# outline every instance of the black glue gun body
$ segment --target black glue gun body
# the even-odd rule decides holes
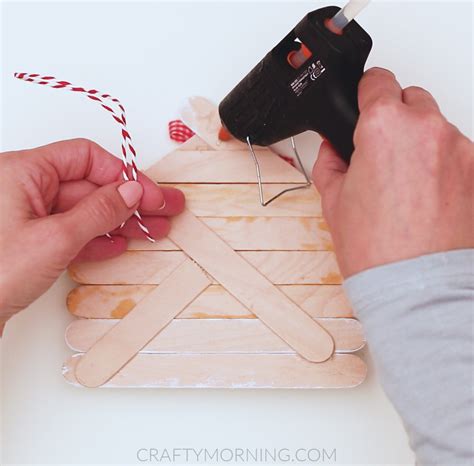
[[[234,137],[246,143],[248,137],[252,144],[267,146],[307,130],[316,131],[329,140],[343,159],[349,163],[354,148],[353,136],[359,113],[357,99],[358,87],[372,44],[371,38],[355,21],[351,21],[340,34],[332,32],[326,27],[326,22],[340,10],[336,7],[327,7],[309,13],[226,97],[218,108],[223,125]]]

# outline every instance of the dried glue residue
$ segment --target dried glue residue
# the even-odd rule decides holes
[[[222,290],[220,286],[216,285],[211,285],[205,290],[206,294],[208,294],[212,293],[216,294],[216,293],[220,295],[222,292]]]
[[[75,313],[82,299],[81,298],[80,294],[77,289],[73,289],[68,295],[66,300],[66,304],[68,309],[71,313]]]
[[[329,233],[329,228],[326,222],[324,221],[319,221],[318,224],[318,228],[324,231],[328,231]]]
[[[134,300],[130,299],[126,299],[121,301],[120,301],[118,305],[113,309],[111,313],[111,317],[117,319],[123,318],[126,315],[136,306],[136,302]]]
[[[342,279],[341,275],[337,273],[332,272],[321,278],[321,283],[324,284],[337,284],[341,283]]]
[[[85,300],[96,293],[98,287],[92,286],[81,286],[70,291],[67,297],[66,301],[67,307],[70,312],[74,314]]]
[[[323,247],[324,250],[330,251],[334,251],[334,246],[332,242],[328,241],[329,242],[324,242]]]
[[[228,224],[244,222],[248,224],[251,224],[257,221],[258,218],[253,216],[245,216],[247,217],[241,216],[232,216],[230,217],[224,217],[225,222]]]
[[[330,251],[334,251],[334,247],[332,242],[331,239],[329,227],[325,221],[319,221],[318,224],[318,228],[321,232],[325,232],[329,233],[327,235],[322,233],[321,234],[322,238],[323,236],[323,249],[326,250]],[[326,239],[326,235],[327,237],[329,239]]]
[[[68,274],[73,281],[80,284],[83,281],[80,274],[77,270],[78,265],[73,264],[72,266],[71,264],[67,270]]]
[[[307,231],[311,232],[312,230],[312,219],[310,218],[304,217],[300,217],[299,220],[301,224],[305,229]]]
[[[233,217],[226,217],[225,220],[228,223],[234,223],[242,221],[243,217],[241,216],[237,216]]]

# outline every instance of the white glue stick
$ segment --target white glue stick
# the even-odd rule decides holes
[[[350,0],[333,18],[328,21],[327,26],[332,32],[339,33],[346,27],[349,22],[353,20],[358,13],[366,7],[370,0]]]

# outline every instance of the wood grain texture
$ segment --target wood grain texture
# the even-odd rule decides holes
[[[89,387],[97,387],[105,383],[123,367],[162,330],[165,326],[210,284],[208,277],[198,266],[191,261],[185,261],[159,286],[146,295],[133,310],[106,331],[88,350],[75,369],[75,377],[83,385]],[[187,286],[182,286],[183,282]]]
[[[276,284],[341,284],[342,280],[334,253],[327,251],[244,251],[239,253],[243,257],[272,282]]]
[[[285,295],[276,288],[273,283],[258,271],[187,209],[182,214],[173,219],[170,237],[174,243],[178,245],[194,260],[210,274],[235,297],[299,354],[310,361],[321,362],[329,358],[333,352],[334,343],[330,335],[307,314]]]
[[[171,153],[166,156],[161,160],[175,153],[175,151],[181,152],[182,151],[194,151],[192,150],[201,151],[206,151],[213,150],[209,144],[208,144],[201,138],[196,134],[184,143],[178,143],[176,149]],[[154,165],[149,168],[153,168],[155,164]]]
[[[71,278],[78,283],[91,284],[159,284],[182,263],[186,258],[185,254],[180,251],[162,252],[156,251],[150,252],[135,252],[129,251],[118,257],[99,262],[88,262],[73,264],[68,269]]]
[[[270,353],[297,354],[286,343],[270,330],[259,319],[175,319],[139,351],[146,353]],[[80,319],[70,324],[66,331],[66,342],[71,349],[78,352],[86,352],[106,333],[120,321],[109,319]],[[325,318],[317,319],[318,323],[328,331],[334,340],[336,352],[353,352],[362,348],[365,342],[360,323],[356,319]]]
[[[329,250],[333,249],[331,238],[327,225],[322,218],[300,217],[201,217],[202,221],[215,232],[228,244],[235,250],[240,251],[253,250],[257,251],[274,250],[295,250],[308,251]],[[179,250],[177,246],[168,239],[164,239],[154,243],[144,240],[131,242],[128,250]]]
[[[120,285],[159,284],[178,266],[185,260],[186,256],[182,251],[128,251],[118,258],[107,260],[101,262],[73,264],[69,269],[70,276],[75,281],[82,284],[92,284],[96,285],[105,284]],[[279,285],[310,284],[340,284],[342,280],[334,254],[329,251],[244,251],[237,253],[274,284]]]
[[[118,286],[110,285],[88,285],[75,288],[68,294],[67,305],[70,312],[77,317],[108,319],[118,319],[123,317],[141,301],[148,293],[154,289],[156,285],[122,285]],[[179,318],[256,318],[240,302],[231,295],[221,285],[211,285],[179,314]]]
[[[199,354],[189,355],[167,354],[139,354],[102,387],[183,388],[230,388],[234,389],[251,388],[309,389],[322,388],[345,388],[357,386],[364,381],[367,371],[365,363],[358,356],[350,354],[335,354],[327,361],[317,364],[311,363],[297,355],[275,354]],[[82,354],[76,354],[66,362],[63,368],[63,374],[66,380],[74,385],[78,383],[75,377],[75,367],[81,359]]]
[[[257,183],[255,164],[248,149],[234,151],[224,150],[212,151],[181,150],[179,155],[173,154],[162,159],[147,171],[147,175],[161,182],[174,183]],[[268,149],[261,149],[255,151],[259,161],[264,183],[294,183],[298,184],[306,182],[303,174]]]
[[[309,314],[313,317],[353,317],[353,315],[350,304],[346,298],[342,286],[338,285],[283,285],[279,287],[285,294]]]
[[[78,317],[104,319],[119,319],[126,315],[148,293],[155,288],[155,285],[88,285],[77,287],[70,292],[67,299],[67,307],[72,314]],[[312,317],[353,317],[350,306],[346,299],[341,286],[335,285],[281,285],[277,287]],[[211,285],[181,312],[178,317],[184,319],[228,318],[256,318],[252,313],[220,285]]]
[[[326,223],[321,218],[293,217],[283,217],[279,218],[263,217],[229,217],[227,218],[202,218],[203,222],[235,250],[254,250],[258,251],[273,250],[283,251],[288,250],[333,250],[330,233]]]
[[[219,140],[218,135],[221,126],[221,122],[217,107],[212,102],[205,98],[197,96],[188,99],[188,105],[181,110],[181,116],[186,125],[192,129],[203,140],[215,150],[242,150],[246,145],[235,139],[224,141]]]
[[[322,217],[321,200],[319,195],[313,186],[306,189],[297,190],[286,194],[277,200],[264,207],[259,204],[258,187],[254,184],[172,184],[184,192],[187,202],[187,207],[198,217]],[[294,185],[288,184],[269,184],[264,187],[265,197],[269,198],[284,189]]]

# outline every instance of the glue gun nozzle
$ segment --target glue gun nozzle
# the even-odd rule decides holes
[[[223,126],[220,127],[218,134],[218,139],[221,141],[228,141],[232,139],[232,136],[228,130]]]

